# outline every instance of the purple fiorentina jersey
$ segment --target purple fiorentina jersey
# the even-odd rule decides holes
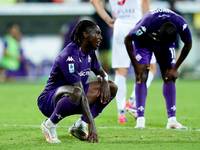
[[[131,37],[135,35],[138,36],[140,36],[145,33],[149,35],[149,37],[153,39],[153,40],[160,41],[159,32],[159,30],[163,23],[163,20],[166,19],[175,24],[177,28],[177,31],[181,38],[181,39],[184,43],[190,41],[191,39],[191,34],[188,26],[184,18],[183,17],[168,9],[153,9],[144,14],[143,18],[139,21],[133,29],[129,32],[129,36],[131,36]],[[151,46],[155,46],[157,45],[153,45]],[[145,42],[144,40],[143,42]]]
[[[96,50],[92,50],[89,54],[85,55],[78,46],[74,43],[70,43],[69,45],[62,50],[55,60],[52,69],[50,73],[50,76],[47,82],[45,89],[41,95],[40,96],[40,97],[44,95],[50,91],[54,90],[61,86],[70,84],[81,81],[83,85],[86,83],[90,74],[90,70],[95,71],[99,70],[100,66],[100,64],[96,56],[95,51]]]

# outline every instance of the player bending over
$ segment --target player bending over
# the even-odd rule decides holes
[[[168,117],[167,129],[181,129],[183,130],[188,129],[176,121],[176,91],[175,82],[178,77],[178,69],[181,64],[187,56],[192,46],[192,39],[190,31],[188,26],[184,18],[172,11],[168,9],[158,9],[160,8],[148,11],[137,24],[128,34],[125,39],[125,43],[129,56],[134,67],[136,79],[136,104],[138,117],[137,120],[136,129],[141,129],[145,128],[145,119],[144,115],[145,107],[147,92],[147,88],[146,83],[148,76],[150,60],[154,51],[155,55],[161,71],[162,77],[164,82],[163,87],[163,94],[165,99]],[[176,62],[175,55],[175,40],[178,32],[184,44],[181,53],[179,57]],[[131,43],[134,42],[134,45]]]

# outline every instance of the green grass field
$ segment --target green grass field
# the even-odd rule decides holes
[[[43,89],[46,83],[0,83],[0,150],[19,149],[26,150],[30,150],[34,149],[39,150],[48,150],[55,149],[59,150],[63,149],[70,150],[78,150],[76,149],[85,150],[119,150],[124,149],[128,150],[130,149],[138,150],[142,149],[155,150],[189,150],[187,149],[196,150],[200,150],[200,99],[199,95],[200,91],[200,80],[181,80],[181,79],[176,82],[177,88],[177,120],[182,124],[189,127],[189,131],[182,131],[166,130],[167,116],[165,105],[165,101],[162,94],[162,80],[154,80],[148,91],[145,115],[146,119],[146,128],[143,130],[135,130],[134,127],[136,123],[134,119],[127,113],[128,122],[125,124],[121,124],[117,123],[117,114],[116,101],[114,100],[108,105],[100,116],[95,119],[99,139],[99,143],[89,143],[80,141],[73,137],[69,136],[68,129],[79,117],[79,115],[70,116],[61,121],[58,125],[57,132],[58,136],[62,143],[56,144],[51,144],[47,143],[43,134],[40,129],[40,124],[46,119],[39,110],[37,106],[37,97]],[[128,91],[128,96],[131,94],[134,81],[128,81],[127,87]]]

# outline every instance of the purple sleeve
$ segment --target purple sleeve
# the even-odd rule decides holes
[[[153,18],[150,12],[147,12],[142,18],[135,26],[131,31],[130,29],[129,36],[131,37],[135,36],[133,35],[139,36],[146,32],[147,32],[147,30],[151,28],[152,24],[151,24],[153,20]],[[152,21],[149,21],[150,20]]]
[[[96,56],[95,51],[92,51],[92,55],[91,53],[92,57],[92,59],[91,70],[94,71],[98,71],[101,65]]]
[[[180,16],[181,17],[176,18],[175,22],[176,21],[175,25],[176,23],[178,34],[180,35],[181,39],[184,43],[189,42],[192,38],[190,31],[190,30],[187,23],[184,18]]]

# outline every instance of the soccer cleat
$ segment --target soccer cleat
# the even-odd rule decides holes
[[[121,114],[118,118],[118,122],[121,123],[126,123],[127,121],[127,119],[125,115],[123,114]]]
[[[131,104],[129,100],[128,100],[125,105],[125,110],[129,113],[136,119],[137,119],[137,109],[135,105]]]
[[[176,120],[174,121],[168,122],[166,128],[167,129],[181,130],[188,130],[188,127],[184,126],[183,126],[178,122]]]
[[[75,137],[82,141],[85,141],[86,140],[88,136],[88,132],[86,130],[81,124],[77,127],[76,128],[75,124],[71,126],[68,131],[70,135]]]
[[[137,122],[135,127],[133,128],[138,129],[144,129],[145,127],[145,118],[143,117],[138,117],[136,122]]]
[[[56,131],[56,125],[48,127],[46,124],[46,121],[44,121],[41,125],[42,132],[45,134],[46,140],[47,142],[52,143],[59,143],[62,142],[58,139]]]

